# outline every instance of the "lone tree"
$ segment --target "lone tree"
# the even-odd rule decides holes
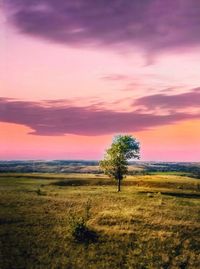
[[[100,167],[104,172],[107,175],[112,178],[113,178],[118,181],[118,193],[121,189],[121,181],[127,173],[128,171],[128,160],[133,159],[138,159],[140,158],[139,154],[140,150],[140,144],[135,138],[130,135],[118,135],[113,138],[113,141],[110,147],[106,151],[104,158],[100,163]]]

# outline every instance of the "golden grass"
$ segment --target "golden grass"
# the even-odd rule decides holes
[[[115,183],[103,176],[76,174],[59,175],[53,174],[0,174],[0,268],[4,269],[11,268],[98,268],[121,268],[125,269],[134,268],[199,268],[200,260],[199,252],[200,240],[200,194],[198,186],[199,180],[175,175],[128,176],[124,181],[121,193],[117,193]],[[87,244],[75,242],[70,233],[70,216],[85,216],[89,213],[88,227],[95,231],[99,237],[97,242]],[[78,184],[72,185],[73,180]]]

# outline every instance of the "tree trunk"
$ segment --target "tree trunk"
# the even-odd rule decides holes
[[[118,179],[118,192],[122,191],[121,190],[121,179]]]

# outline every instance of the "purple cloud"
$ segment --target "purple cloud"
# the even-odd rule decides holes
[[[110,110],[96,107],[93,105],[85,107],[80,107],[72,105],[66,102],[66,104],[53,102],[35,102],[14,100],[12,99],[0,98],[0,121],[24,125],[29,127],[33,130],[30,134],[52,136],[69,134],[86,135],[88,136],[93,135],[101,135],[128,132],[135,132],[144,130],[158,126],[173,124],[179,121],[196,118],[200,119],[200,114],[180,113],[176,112],[165,115],[156,115],[151,113],[145,114],[138,110],[129,112],[123,112]]]
[[[83,45],[91,46],[95,45],[118,46],[128,46],[131,48],[138,46],[148,52],[156,53],[155,52],[177,48],[192,46],[200,46],[200,0],[145,0],[141,1],[135,0],[70,0],[36,0],[32,1],[22,0],[6,0],[5,9],[11,22],[23,33],[55,42],[78,46]]]
[[[193,89],[189,92],[174,95],[160,94],[156,94],[143,97],[136,100],[133,104],[135,106],[144,106],[148,109],[159,108],[176,109],[183,108],[192,108],[190,107],[198,108],[200,103],[200,88],[197,88]]]

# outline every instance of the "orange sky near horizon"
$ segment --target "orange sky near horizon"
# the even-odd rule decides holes
[[[105,150],[109,145],[112,139],[112,135],[96,136],[83,136],[73,135],[57,136],[53,137],[45,136],[28,135],[27,133],[30,132],[30,128],[16,124],[0,123],[1,160],[15,160],[38,159],[52,160],[53,159],[77,159],[100,160],[103,156]],[[199,159],[200,146],[199,142],[200,132],[200,121],[186,121],[173,126],[172,125],[157,128],[151,130],[140,132],[133,134],[141,143],[141,160],[146,161],[152,160],[163,161],[180,161],[180,155],[182,155],[181,161],[195,161]],[[160,159],[155,159],[158,155]]]

